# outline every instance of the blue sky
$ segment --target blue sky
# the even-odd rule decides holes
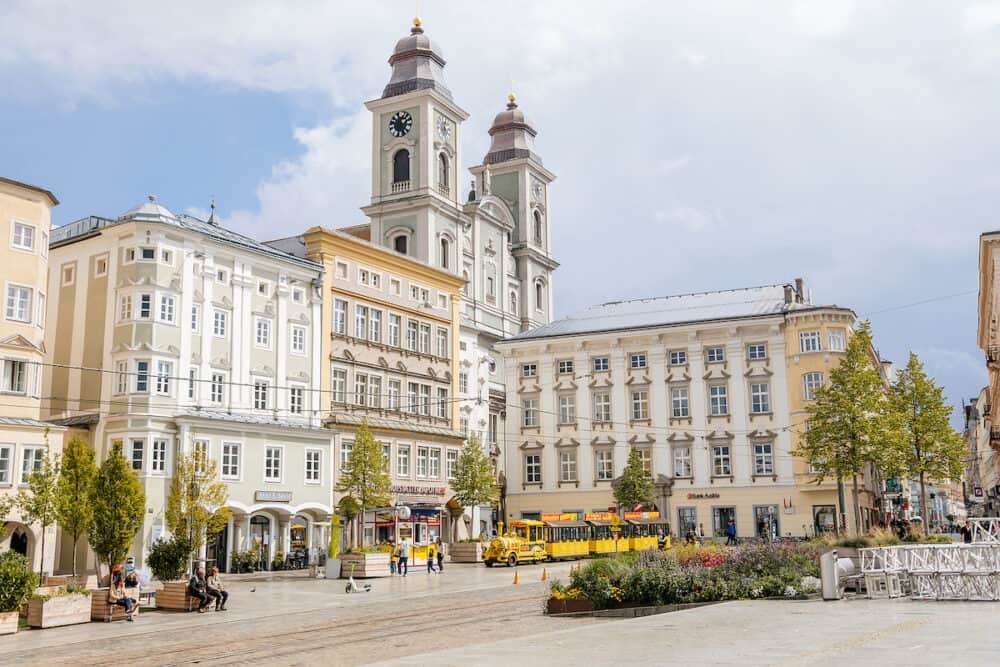
[[[562,315],[599,301],[787,282],[802,275],[817,302],[843,304],[871,317],[880,350],[895,362],[916,350],[955,402],[973,396],[986,381],[983,359],[975,344],[978,234],[994,227],[1000,185],[996,120],[1000,106],[1000,5],[985,2],[916,0],[742,3],[708,0],[696,4],[514,1],[500,14],[490,2],[421,2],[426,33],[441,46],[455,99],[471,113],[461,137],[465,166],[479,163],[488,145],[487,129],[512,86],[538,131],[537,148],[558,179],[552,188],[556,310]],[[226,224],[265,239],[312,225],[343,226],[363,221],[358,209],[369,197],[370,120],[362,102],[378,96],[390,73],[385,59],[408,28],[413,8],[403,2],[196,2],[150,3],[98,0],[86,3],[9,1],[0,6],[0,174],[50,187],[63,202],[54,215],[59,224],[90,214],[118,215],[152,192],[174,210],[205,211],[213,194]],[[924,305],[900,306],[956,294]]]

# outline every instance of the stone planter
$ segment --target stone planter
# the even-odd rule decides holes
[[[581,599],[575,600],[560,600],[550,597],[547,601],[547,614],[577,613],[582,612],[594,612],[594,604],[588,600]]]
[[[450,556],[450,562],[457,563],[474,563],[483,561],[483,543],[478,542],[455,542],[448,545],[448,552]]]
[[[340,558],[328,558],[325,565],[325,577],[328,579],[340,579],[342,568],[342,562]]]
[[[0,612],[0,635],[13,634],[18,631],[18,625],[19,615],[18,611],[14,611],[10,612]]]
[[[36,598],[30,599],[28,605],[28,623],[29,627],[46,628],[90,622],[92,609],[91,593],[83,594],[76,594],[60,595],[46,599]]]
[[[390,554],[380,552],[378,553],[346,554],[341,555],[341,576],[346,577],[351,576],[353,567],[353,576],[359,578],[390,577]]]

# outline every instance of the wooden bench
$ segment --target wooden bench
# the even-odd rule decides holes
[[[189,612],[196,611],[200,604],[199,598],[188,595],[186,580],[176,582],[165,582],[162,589],[155,594],[156,608],[170,611]],[[211,598],[206,610],[212,611],[215,607]]]
[[[105,622],[120,621],[126,619],[126,611],[125,607],[117,605],[110,605],[108,601],[108,588],[99,588],[92,591],[91,602],[91,620]],[[133,618],[139,614],[138,596],[139,598],[138,589],[134,588],[125,588],[125,596],[133,598],[137,602],[133,608]]]

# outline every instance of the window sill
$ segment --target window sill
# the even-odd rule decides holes
[[[644,426],[651,426],[651,419],[646,418],[644,419],[632,419],[628,422],[630,426],[637,426],[635,425]]]
[[[522,491],[530,487],[537,487],[540,489],[543,487],[542,482],[522,482]]]
[[[669,419],[670,424],[686,424],[690,425],[692,422],[692,418],[689,416],[683,416],[679,417],[675,416]]]
[[[710,484],[714,484],[716,480],[728,480],[732,484],[734,481],[734,475],[731,474],[727,475],[715,475],[713,474],[710,478]]]
[[[754,474],[751,476],[752,482],[756,482],[758,478],[765,480],[769,479],[773,482],[777,482],[779,476],[775,473],[773,474]]]
[[[572,485],[573,487],[578,488],[579,486],[579,480],[560,480],[558,483],[559,487]]]
[[[750,412],[749,415],[752,420],[755,417],[766,417],[770,418],[774,416],[772,411],[763,411],[761,412]]]

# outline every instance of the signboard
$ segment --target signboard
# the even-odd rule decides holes
[[[611,521],[612,516],[616,516],[611,512],[595,512],[591,513],[585,513],[584,519],[588,521],[594,520],[599,521]]]
[[[975,487],[974,488],[974,496],[980,499],[983,495],[983,491],[982,487],[978,486],[977,486]]]
[[[390,488],[390,493],[398,494],[443,496],[446,495],[446,487],[435,487],[415,485],[392,485]]]
[[[688,499],[716,499],[720,498],[720,494],[717,492],[710,492],[706,493],[688,493],[687,496]]]
[[[653,511],[642,511],[640,512],[625,512],[623,517],[627,520],[646,519],[656,519],[660,517],[659,512]]]
[[[579,515],[575,513],[542,513],[540,516],[540,520],[544,522],[565,521],[576,521]]]
[[[261,490],[257,490],[254,497],[257,502],[276,502],[289,503],[292,499],[292,492]]]

